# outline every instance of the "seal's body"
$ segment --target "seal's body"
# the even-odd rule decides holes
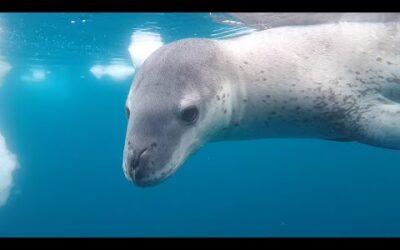
[[[127,177],[139,185],[157,184],[171,174],[197,149],[206,142],[222,140],[255,139],[277,137],[304,137],[343,141],[354,141],[387,148],[400,149],[400,23],[343,23],[274,28],[237,38],[224,40],[186,39],[163,46],[151,55],[142,66],[131,89],[127,102],[127,110],[130,115],[124,155],[124,169]]]
[[[400,41],[399,24],[394,23],[378,24],[340,23],[313,26],[295,27],[285,27],[263,31],[239,38],[219,42],[225,51],[229,51],[238,73],[239,78],[236,84],[242,85],[240,112],[235,119],[236,128],[228,133],[225,139],[246,139],[268,137],[316,137],[324,139],[355,140],[384,147],[400,148],[400,117],[399,113],[400,89]],[[398,137],[398,142],[394,144],[379,136]],[[383,129],[387,131],[375,131]]]

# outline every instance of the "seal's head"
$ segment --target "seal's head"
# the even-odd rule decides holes
[[[163,46],[155,51],[143,64],[137,74],[131,88],[126,104],[128,123],[124,152],[124,160],[123,165],[125,176],[139,186],[148,186],[157,184],[175,172],[194,151],[229,125],[232,111],[232,98],[228,75],[220,72],[227,72],[227,59],[220,50],[216,42],[205,39],[186,39]]]

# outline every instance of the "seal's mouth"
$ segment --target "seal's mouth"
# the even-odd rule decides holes
[[[140,169],[138,169],[138,170],[130,168],[125,165],[124,166],[124,173],[126,178],[131,182],[137,186],[142,187],[151,187],[156,186],[161,183],[174,173],[175,168],[169,168],[168,170],[164,171],[153,172],[150,174],[143,174],[139,171],[144,171]]]
[[[140,178],[130,179],[132,183],[133,183],[137,186],[142,187],[151,187],[159,185],[161,183],[167,179],[171,175],[175,172],[174,169],[170,169],[170,170],[155,174],[154,175],[154,176],[151,175],[145,178]]]

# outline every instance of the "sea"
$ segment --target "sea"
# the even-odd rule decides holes
[[[258,30],[228,18],[222,13],[216,17],[209,13],[0,13],[0,237],[67,237],[239,237],[345,237],[400,236],[400,152],[351,142],[339,142],[310,139],[282,138],[208,143],[196,152],[175,174],[159,185],[145,188],[134,185],[125,178],[122,166],[127,119],[125,115],[125,102],[134,77],[144,60],[157,48],[177,40],[191,37],[221,39],[249,34]]]

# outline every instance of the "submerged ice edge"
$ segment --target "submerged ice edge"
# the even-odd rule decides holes
[[[134,67],[139,67],[153,52],[159,48],[164,45],[162,38],[160,34],[156,32],[140,30],[137,30],[132,33],[131,38],[131,42],[128,49]]]
[[[0,207],[5,205],[10,195],[10,192],[13,185],[13,175],[18,165],[17,156],[11,152],[7,147],[6,140],[0,132]]]
[[[149,56],[157,49],[164,45],[160,34],[158,33],[145,30],[137,30],[132,33],[131,37],[131,41],[128,49],[131,59],[131,66],[124,62],[113,62],[111,59],[111,62],[107,64],[95,64],[88,70],[99,80],[105,77],[109,77],[114,81],[123,81],[127,79],[132,76],[135,72],[147,58]]]
[[[4,83],[4,78],[6,74],[10,71],[12,67],[7,61],[3,60],[0,59],[0,88]]]
[[[23,81],[28,82],[40,82],[45,81],[47,77],[51,72],[52,71],[46,70],[43,68],[38,68],[32,67],[27,74],[22,75],[20,79]]]
[[[98,79],[100,79],[106,76],[107,76],[114,80],[115,81],[122,81],[126,79],[132,75],[135,71],[135,69],[131,66],[124,64],[122,64],[118,63],[120,64],[115,64],[103,65],[97,64],[93,65],[90,69],[90,72]]]
[[[13,174],[16,169],[18,165],[16,155],[11,152],[8,148],[6,142],[6,140],[0,131],[0,207],[4,206],[9,198],[11,189],[13,185]],[[4,83],[4,79],[7,74],[12,68],[12,67],[4,58],[0,58],[0,88]]]

